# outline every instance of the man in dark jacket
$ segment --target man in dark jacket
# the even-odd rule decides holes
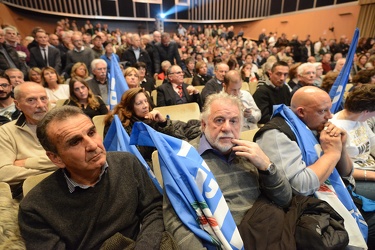
[[[171,64],[172,65],[176,64],[182,67],[182,63],[178,50],[178,44],[171,40],[169,33],[164,32],[161,36],[161,42],[156,44],[155,47],[158,50],[160,61],[161,62],[168,60]]]
[[[20,69],[23,73],[25,75],[27,75],[27,70],[25,65],[20,59],[18,56],[17,51],[12,47],[8,45],[4,42],[4,32],[1,28],[0,31],[0,74],[3,74],[5,70],[9,69],[10,68],[16,68]]]
[[[134,66],[137,62],[143,62],[146,64],[147,68],[147,72],[151,72],[153,71],[152,62],[149,55],[147,51],[141,48],[141,42],[140,38],[138,34],[133,34],[130,39],[131,41],[132,46],[131,46],[126,50],[123,53],[120,58],[121,61],[126,61],[130,63],[130,65]]]

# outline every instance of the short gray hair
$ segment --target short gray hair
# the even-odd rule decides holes
[[[231,102],[234,105],[238,107],[240,115],[240,122],[241,126],[240,126],[242,129],[243,119],[243,115],[242,108],[243,106],[241,101],[238,97],[230,95],[223,91],[221,91],[221,92],[209,95],[206,98],[201,115],[201,120],[205,121],[205,123],[207,123],[207,119],[211,113],[211,107],[213,102],[217,100],[227,100]]]
[[[105,60],[103,59],[97,58],[99,59],[95,59],[92,61],[90,67],[91,65],[91,70],[97,69],[96,68],[96,66],[98,63],[102,63],[106,65],[107,67],[107,64]]]
[[[53,122],[60,122],[66,120],[70,117],[76,116],[80,114],[85,115],[81,109],[77,107],[71,106],[60,106],[62,107],[57,107],[48,112],[47,113],[42,120],[38,123],[36,133],[39,140],[44,149],[47,151],[54,152],[52,153],[58,154],[56,145],[53,144],[47,133],[48,125]]]

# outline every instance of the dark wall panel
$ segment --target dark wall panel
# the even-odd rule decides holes
[[[147,4],[145,3],[136,3],[136,16],[139,17],[147,17]]]
[[[339,4],[344,3],[355,2],[358,0],[337,0],[336,3]]]
[[[118,1],[119,9],[120,16],[127,17],[134,17],[133,2],[131,1]]]
[[[174,4],[174,0],[164,0],[162,1],[163,5],[163,13],[167,13],[166,17],[164,18],[169,19],[174,19],[175,17],[175,11]]]
[[[286,13],[296,11],[297,7],[297,0],[285,0],[284,3],[283,13]]]
[[[160,9],[160,5],[158,4],[150,4],[150,16],[151,18],[155,18],[159,13],[160,15],[161,10]]]
[[[299,10],[303,10],[313,8],[314,4],[314,0],[301,0],[303,1],[299,1],[298,11]]]
[[[270,15],[279,14],[281,13],[282,0],[272,0],[271,3],[270,11]]]
[[[316,5],[316,7],[320,7],[333,5],[334,4],[334,0],[317,0]]]
[[[102,15],[112,16],[116,16],[116,7],[115,2],[108,0],[101,0]]]

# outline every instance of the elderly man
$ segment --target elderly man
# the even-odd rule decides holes
[[[262,192],[264,193],[279,206],[287,207],[291,199],[292,191],[290,186],[283,172],[277,170],[277,168],[263,152],[256,143],[247,141],[239,140],[241,125],[243,118],[242,105],[239,99],[222,92],[212,95],[207,98],[202,114],[201,126],[203,134],[200,138],[194,139],[191,143],[198,151],[214,175],[224,196],[236,224],[239,225],[244,216],[253,205],[260,194],[260,183],[262,183]],[[168,200],[166,200],[164,215],[165,228],[174,235],[178,242],[180,249],[202,249],[202,243],[195,235],[182,226],[180,221],[175,216],[174,211],[170,206]]]
[[[94,59],[91,63],[92,72],[94,76],[93,78],[88,81],[89,88],[90,88],[95,95],[98,95],[102,97],[103,101],[107,104],[108,104],[108,90],[107,69],[107,63],[102,59]]]
[[[285,82],[288,75],[289,69],[289,65],[285,62],[281,61],[275,63],[270,67],[271,69],[267,71],[268,77],[264,80],[259,81],[257,89],[253,96],[256,104],[261,111],[261,118],[259,122],[264,124],[270,120],[273,110],[273,105],[281,104],[290,105],[291,95],[288,86],[285,85]]]
[[[48,40],[48,36],[44,30],[40,30],[36,32],[35,40],[37,41],[38,45],[37,47],[34,47],[30,49],[30,61],[29,66],[32,67],[37,67],[42,69],[43,68],[48,66],[53,67],[60,75],[61,71],[61,61],[60,52],[57,48],[50,46]]]
[[[23,83],[24,83],[24,75],[22,71],[17,68],[8,68],[4,73],[9,79],[9,81],[13,88],[14,88],[19,85]]]
[[[0,126],[18,118],[20,114],[20,112],[16,107],[14,101],[12,97],[12,86],[9,82],[9,79],[5,76],[0,76]]]
[[[10,68],[16,68],[20,69],[24,74],[28,73],[25,65],[20,59],[18,55],[16,50],[11,46],[5,43],[4,36],[4,32],[0,27],[0,74],[4,73],[4,71]]]
[[[303,63],[297,68],[297,72],[298,82],[296,86],[294,86],[292,91],[291,93],[292,97],[296,91],[300,88],[304,86],[313,86],[314,82],[316,78],[316,67],[311,63]]]
[[[225,75],[224,80],[223,87],[223,91],[230,95],[236,96],[240,99],[242,103],[243,117],[243,122],[242,126],[241,131],[244,131],[258,128],[257,123],[261,117],[261,113],[255,102],[253,98],[249,92],[241,89],[242,85],[242,79],[240,73],[236,70],[231,70]]]
[[[174,65],[175,63],[181,67],[183,64],[180,55],[178,51],[178,46],[176,42],[175,41],[171,41],[170,34],[166,32],[165,32],[161,34],[161,40],[160,42],[155,44],[155,49],[157,49],[159,56],[160,62],[167,60],[172,64],[170,65]]]
[[[18,35],[18,31],[15,27],[11,26],[8,26],[4,28],[5,41],[6,43],[7,44],[15,49],[18,53],[19,57],[22,57],[25,62],[28,63],[29,63],[30,59],[30,54],[29,50],[26,47],[19,43]]]
[[[167,76],[169,81],[157,87],[157,106],[161,107],[162,106],[167,106],[187,103],[196,102],[201,108],[201,101],[199,91],[192,86],[185,83],[183,78],[184,74],[180,66],[176,65],[172,65],[167,71]]]
[[[329,95],[324,91],[314,86],[307,86],[298,90],[292,98],[290,110],[287,106],[279,106],[274,113],[274,118],[257,132],[254,139],[262,149],[281,171],[285,173],[293,189],[294,193],[302,195],[311,195],[318,191],[321,186],[331,175],[335,168],[340,176],[349,178],[353,170],[353,165],[348,155],[345,147],[347,136],[345,132],[328,121],[332,116],[330,109],[332,105]],[[373,213],[369,213],[365,218],[368,224],[369,234],[374,234],[374,230]]]
[[[207,82],[204,87],[202,91],[202,100],[204,104],[206,97],[210,95],[215,93],[219,93],[223,89],[223,85],[224,77],[229,70],[229,66],[225,63],[221,62],[215,65],[215,70],[214,72],[215,76],[208,81]]]
[[[44,117],[48,110],[48,98],[45,89],[39,84],[31,82],[27,82],[17,86],[14,90],[15,104],[17,109],[22,110],[22,114],[18,119],[1,126],[0,127],[0,181],[6,182],[11,186],[13,197],[19,196],[22,192],[22,184],[25,179],[30,176],[56,170],[56,167],[48,158],[45,151],[37,139],[35,132],[37,123]]]
[[[147,68],[147,72],[151,73],[152,71],[153,73],[153,68],[151,59],[147,51],[141,48],[141,40],[138,34],[133,34],[130,39],[131,39],[131,45],[128,49],[123,52],[120,58],[121,61],[126,61],[130,63],[130,65],[134,66],[137,62],[143,62],[146,64]]]
[[[75,107],[64,106],[50,111],[37,127],[37,135],[49,158],[59,167],[57,171],[37,185],[20,203],[19,220],[20,230],[28,249],[99,249],[101,246],[105,249],[137,249],[159,249],[159,247],[164,229],[162,213],[162,197],[152,182],[144,168],[135,156],[125,152],[106,153],[102,140],[91,120],[80,109]]]
[[[86,66],[90,73],[91,71],[91,62],[95,59],[94,56],[93,50],[84,46],[83,47],[83,42],[81,33],[77,32],[76,32],[72,34],[71,40],[74,46],[74,50],[69,50],[66,55],[66,67],[68,67],[78,62],[84,62]]]

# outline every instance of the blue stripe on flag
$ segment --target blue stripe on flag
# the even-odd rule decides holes
[[[140,161],[145,168],[149,176],[161,194],[163,193],[162,187],[161,187],[154,174],[143,157],[135,146],[129,144],[130,140],[129,136],[123,127],[121,122],[117,115],[115,115],[113,120],[105,137],[104,141],[104,145],[107,151],[122,151],[129,152],[135,155]]]
[[[243,244],[235,223],[214,176],[195,148],[188,143],[179,139],[157,132],[145,124],[137,121],[133,126],[132,132],[130,138],[130,144],[146,146],[155,146],[159,153],[159,159],[165,190],[172,205],[181,220],[192,232],[206,243],[206,247],[212,248],[212,244],[225,249],[243,249]],[[200,224],[197,216],[201,214],[204,214],[204,218],[211,221],[218,222],[217,226],[212,226],[205,224]],[[226,211],[226,213],[218,213],[221,212]]]
[[[125,91],[129,89],[118,62],[116,56],[112,55],[111,60],[110,74],[109,78],[110,82],[109,81],[108,102],[111,110],[120,102],[122,95]]]
[[[356,28],[346,59],[346,61],[341,71],[335,81],[329,93],[332,103],[331,112],[334,113],[338,112],[340,108],[345,90],[349,77],[351,69],[353,62],[355,52],[358,41],[359,35],[359,30],[360,29]]]

